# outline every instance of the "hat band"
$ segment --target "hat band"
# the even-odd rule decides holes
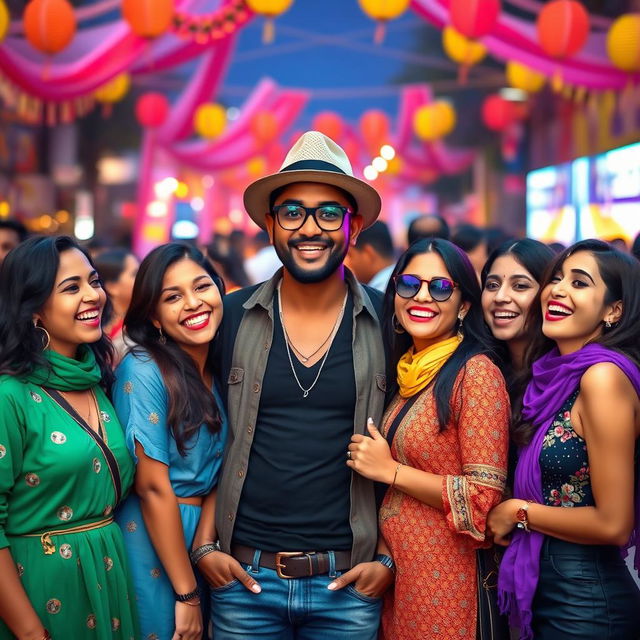
[[[280,172],[303,170],[313,170],[333,172],[348,175],[346,172],[331,163],[319,160],[301,160],[281,169]]]

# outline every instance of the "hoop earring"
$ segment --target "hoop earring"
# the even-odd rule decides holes
[[[464,316],[460,315],[459,313],[458,318],[457,338],[461,341],[464,339],[463,322]]]
[[[42,351],[44,351],[49,347],[50,343],[50,335],[46,329],[42,326],[38,325],[35,321],[34,324],[34,328],[43,332],[45,337],[45,341],[42,347]]]
[[[161,327],[159,327],[159,335],[158,342],[163,345],[165,345],[167,341],[166,338],[166,336],[164,335]]]
[[[392,318],[392,325],[393,329],[396,334],[402,334],[407,333],[405,329],[398,320],[396,315],[394,311]]]

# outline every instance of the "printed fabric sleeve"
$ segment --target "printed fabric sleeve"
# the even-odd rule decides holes
[[[115,371],[116,381],[112,390],[114,408],[125,431],[127,447],[137,463],[135,452],[136,441],[141,444],[147,456],[169,466],[170,456],[170,432],[167,422],[167,394],[160,371],[153,359],[148,354],[128,353]]]
[[[508,454],[510,406],[505,383],[499,369],[484,356],[478,356],[469,360],[464,371],[460,373],[454,389],[453,415],[457,417],[457,427],[462,465],[462,475],[448,475],[443,478],[443,506],[447,524],[455,532],[469,536],[480,543],[484,542],[487,514],[501,500],[505,484]]]
[[[8,385],[0,383],[0,548],[5,548],[10,546],[5,533],[5,526],[8,516],[9,502],[12,490],[20,474],[22,468],[25,443],[24,417],[15,399],[7,389]]]

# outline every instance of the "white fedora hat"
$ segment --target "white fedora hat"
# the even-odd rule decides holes
[[[373,224],[379,215],[381,207],[381,198],[375,189],[364,181],[354,177],[350,161],[343,149],[330,138],[317,131],[308,131],[301,136],[289,151],[278,173],[261,178],[249,185],[244,193],[244,205],[249,215],[258,226],[265,230],[265,216],[269,211],[269,200],[273,191],[286,185],[299,182],[316,182],[341,188],[353,197],[357,205],[357,213],[363,217],[365,228]]]

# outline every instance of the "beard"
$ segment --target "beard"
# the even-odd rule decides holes
[[[302,240],[293,240],[285,245],[274,243],[274,248],[278,257],[281,261],[285,268],[295,280],[303,284],[312,284],[321,282],[327,279],[337,271],[343,263],[348,250],[348,242],[338,245],[329,238],[321,237],[315,237]],[[329,252],[329,256],[326,261],[321,267],[315,268],[305,268],[297,263],[293,256],[293,252],[298,244],[305,244],[307,243],[313,243],[325,245]]]

